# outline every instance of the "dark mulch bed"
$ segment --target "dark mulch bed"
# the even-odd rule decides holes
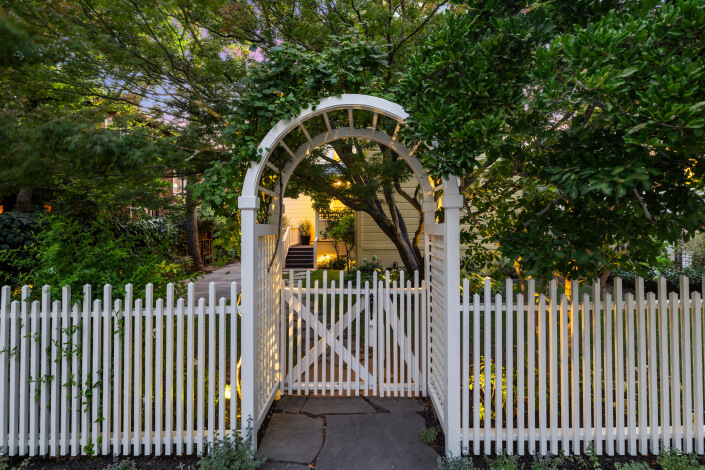
[[[445,436],[430,398],[426,398],[424,401],[425,405],[423,412],[418,412],[424,419],[426,428],[430,429],[435,427],[438,431],[438,433],[435,441],[429,445],[441,456],[445,455]]]
[[[116,458],[111,456],[105,457],[96,457],[83,456],[79,457],[65,457],[49,458],[45,457],[25,458],[8,458],[9,468],[18,468],[24,463],[23,469],[32,469],[61,470],[65,469],[76,470],[102,470],[109,466],[128,459],[134,462],[137,469],[162,470],[185,469],[197,469],[199,460],[197,456],[134,457],[130,456]]]

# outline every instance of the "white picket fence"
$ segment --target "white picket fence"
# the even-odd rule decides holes
[[[165,299],[154,300],[152,286],[147,285],[145,299],[133,299],[133,286],[127,285],[125,299],[112,301],[112,288],[106,284],[102,298],[92,301],[91,286],[84,286],[82,303],[72,303],[70,287],[63,288],[61,300],[52,301],[49,286],[44,286],[38,300],[31,301],[30,287],[21,288],[21,300],[11,301],[11,290],[7,286],[2,289],[0,308],[0,452],[12,455],[68,455],[105,454],[160,455],[201,453],[218,435],[222,437],[241,428],[237,387],[238,363],[241,354],[238,336],[238,285],[232,283],[229,301],[215,298],[215,286],[211,283],[208,301],[202,298],[196,301],[193,284],[189,285],[187,299],[175,300],[173,284],[168,286]]]
[[[527,296],[513,294],[514,285],[507,280],[505,295],[492,295],[488,280],[483,295],[471,295],[469,281],[464,280],[460,317],[460,349],[446,359],[462,386],[449,388],[443,404],[460,418],[460,432],[444,429],[458,436],[464,453],[571,454],[593,449],[597,454],[654,454],[664,447],[705,454],[703,299],[699,293],[689,293],[687,278],[682,278],[679,294],[667,294],[665,280],[659,280],[657,294],[645,292],[643,280],[636,280],[636,293],[625,293],[618,279],[612,293],[601,293],[599,283],[592,286],[590,294],[578,295],[577,283],[572,284],[572,299],[557,294],[557,282],[550,283],[548,295],[537,295],[534,281],[528,280]],[[92,300],[91,286],[84,286],[83,302],[72,303],[70,288],[63,288],[62,299],[52,301],[48,285],[34,299],[26,285],[14,302],[9,287],[2,288],[0,307],[0,452],[12,455],[64,455],[109,454],[157,455],[201,453],[214,440],[248,426],[240,414],[239,368],[242,351],[238,284],[232,283],[229,299],[216,299],[214,284],[207,299],[196,300],[192,284],[185,299],[176,300],[173,286],[169,286],[165,300],[156,300],[149,285],[144,299],[135,299],[130,285],[123,300],[113,300],[111,286],[104,286],[101,299]],[[266,360],[278,364],[278,388],[281,393],[393,396],[429,396],[432,320],[428,311],[428,286],[417,278],[393,282],[310,284],[283,285],[281,315],[277,323],[282,354]]]
[[[599,284],[593,285],[591,295],[578,295],[578,284],[573,282],[571,302],[558,294],[555,280],[550,284],[549,295],[537,295],[533,281],[528,282],[527,297],[513,294],[511,281],[506,282],[506,295],[491,295],[489,281],[485,284],[484,295],[469,296],[469,282],[465,280],[462,304],[461,359],[461,435],[463,451],[472,453],[571,454],[592,449],[598,454],[614,455],[658,453],[662,447],[700,453],[705,451],[703,368],[703,301],[699,293],[689,293],[687,277],[681,279],[680,294],[667,294],[665,278],[658,281],[658,293],[645,293],[643,279],[636,280],[636,293],[623,293],[621,280],[616,281],[613,293],[601,296]]]

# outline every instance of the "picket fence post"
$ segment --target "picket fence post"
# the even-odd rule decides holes
[[[445,418],[446,454],[458,456],[461,452],[461,408],[460,377],[461,373],[460,360],[460,287],[460,229],[459,225],[460,209],[463,205],[463,195],[457,195],[445,194],[442,199],[442,205],[445,211],[444,230],[444,265],[445,273],[444,286],[446,291],[442,293],[445,299],[445,355],[446,375],[445,394]]]
[[[257,211],[260,206],[260,199],[255,196],[240,196],[238,200],[238,206],[241,212],[241,245],[248,248],[241,251],[241,269],[242,291],[247,294],[242,296],[241,344],[242,350],[241,383],[241,396],[242,436],[249,436],[254,450],[257,446],[257,429],[247,429],[251,419],[252,426],[256,426],[258,409],[256,393],[257,389],[256,364],[257,356],[256,345],[258,341],[255,316],[258,303],[258,282],[257,261],[256,257],[259,252],[256,230],[257,220]],[[293,289],[293,279],[291,281]]]

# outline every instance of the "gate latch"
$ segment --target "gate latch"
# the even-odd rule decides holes
[[[370,315],[369,317],[370,321],[373,321],[374,317],[374,294],[372,293],[370,293],[369,300],[369,309]]]

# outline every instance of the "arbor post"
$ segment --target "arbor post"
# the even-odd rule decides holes
[[[257,212],[260,206],[260,199],[255,196],[240,196],[238,201],[241,217],[241,246],[245,249],[241,250],[241,333],[241,346],[242,356],[240,385],[241,389],[241,436],[252,440],[253,450],[257,447],[257,387],[255,366],[257,337],[255,315],[259,313],[255,311],[258,299],[257,282],[259,275],[257,271],[258,238],[256,234]]]
[[[445,322],[445,362],[446,366],[445,403],[445,420],[446,426],[445,435],[446,439],[445,446],[447,455],[461,455],[461,383],[460,379],[461,365],[460,333],[461,329],[460,312],[460,209],[463,205],[463,195],[455,195],[444,195],[442,199],[442,205],[445,211],[444,234],[445,294],[446,303]]]

